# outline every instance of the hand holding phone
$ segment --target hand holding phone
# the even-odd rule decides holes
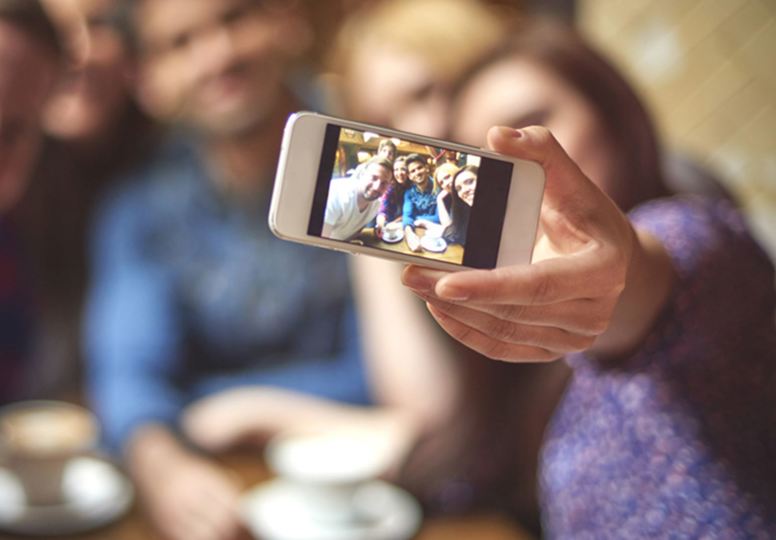
[[[652,320],[650,316],[643,317],[645,302],[642,284],[660,275],[669,264],[661,247],[647,237],[636,233],[627,218],[603,192],[584,176],[545,128],[529,127],[518,131],[510,128],[492,128],[489,134],[489,145],[500,152],[541,162],[548,174],[541,221],[542,230],[531,265],[519,265],[488,271],[446,273],[410,265],[403,274],[403,283],[426,301],[431,313],[446,332],[469,347],[491,358],[510,361],[548,361],[569,353],[603,345],[607,353],[626,351],[643,336]],[[605,331],[607,340],[602,343],[601,336]]]
[[[544,172],[538,164],[462,145],[312,113],[298,113],[290,117],[286,126],[270,212],[270,227],[277,236],[290,240],[353,253],[360,253],[447,270],[459,270],[466,267],[484,269],[529,262],[533,248],[544,183]]]

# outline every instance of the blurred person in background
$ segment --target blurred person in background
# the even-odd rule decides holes
[[[169,140],[104,200],[94,227],[93,280],[86,319],[90,394],[110,444],[124,456],[151,518],[165,535],[174,539],[228,539],[239,533],[238,502],[239,482],[222,469],[209,454],[243,442],[255,444],[278,430],[354,422],[394,425],[398,417],[433,418],[449,391],[445,373],[434,373],[430,361],[417,369],[418,357],[437,357],[422,345],[405,352],[380,334],[376,307],[371,304],[357,326],[352,292],[345,260],[340,254],[278,240],[270,233],[266,219],[274,170],[286,118],[292,111],[317,106],[299,97],[313,89],[297,77],[296,62],[311,37],[303,2],[243,0],[141,0],[131,4],[138,49],[138,95],[145,110],[174,128]],[[420,404],[414,378],[418,372],[437,383]],[[371,281],[355,281],[355,293],[373,288]],[[416,333],[429,329],[409,321]],[[381,308],[400,300],[385,298]],[[362,354],[359,329],[366,335]]]
[[[671,195],[661,166],[659,144],[646,111],[622,77],[567,26],[528,19],[512,31],[513,37],[462,80],[452,112],[452,134],[457,140],[479,146],[491,125],[509,126],[489,131],[489,144],[495,151],[540,162],[548,175],[539,236],[532,266],[448,275],[412,267],[405,272],[404,282],[426,300],[432,314],[447,333],[488,357],[511,362],[549,361],[564,356],[566,362],[554,362],[561,372],[542,389],[557,402],[540,443],[539,496],[544,533],[557,538],[620,536],[631,538],[671,536],[750,538],[776,535],[776,431],[776,348],[774,268],[748,231],[742,215],[725,196]],[[490,381],[486,392],[507,397],[515,390],[487,372],[501,370],[501,364],[482,359],[480,380]],[[509,428],[509,416],[523,413],[507,409],[479,420],[506,437],[520,437]],[[487,497],[505,481],[492,471],[467,485],[471,494]],[[472,445],[468,451],[471,462],[500,451]],[[446,483],[444,468],[437,458],[438,501]],[[509,456],[501,456],[503,470],[508,470]],[[462,467],[459,454],[452,468]],[[435,484],[427,475],[424,488]]]
[[[38,2],[30,0],[0,0],[0,404],[27,397],[30,384],[31,356],[35,311],[32,285],[28,279],[27,264],[16,226],[10,214],[24,193],[42,142],[41,121],[43,107],[60,73],[62,54],[56,31]]]
[[[437,357],[424,356],[423,363],[436,360],[451,379],[454,397],[440,431],[424,434],[397,480],[419,497],[429,515],[502,510],[537,535],[540,531],[536,483],[537,454],[546,422],[558,397],[552,387],[561,385],[567,372],[558,364],[494,364],[481,368],[489,360],[449,339],[444,344],[445,352]],[[342,94],[347,116],[429,136],[445,137],[450,117],[451,93],[457,80],[504,39],[508,17],[482,2],[463,0],[396,0],[381,2],[354,12],[346,19],[334,43],[330,65]],[[355,261],[359,271],[380,285],[369,292],[392,299],[401,299],[426,329],[430,318],[423,304],[403,299],[409,294],[400,284],[400,266],[361,256]],[[422,332],[412,343],[439,339],[440,329],[433,327]],[[378,316],[391,320],[404,321],[388,303]],[[415,377],[417,385],[433,389],[436,381],[419,372]],[[393,341],[410,342],[395,336],[414,327],[403,323],[392,328]],[[492,392],[501,385],[511,392]]]
[[[372,2],[349,16],[336,38],[330,66],[336,75],[343,105],[349,117],[424,135],[440,137],[445,136],[447,119],[446,108],[449,88],[460,72],[485,50],[497,43],[502,31],[498,15],[474,0],[399,0],[395,1]]]
[[[44,128],[47,138],[36,173],[17,211],[21,232],[29,253],[31,277],[39,294],[39,325],[35,341],[36,377],[34,393],[43,397],[71,397],[80,390],[81,330],[81,314],[88,281],[87,238],[95,204],[105,189],[147,152],[155,138],[153,124],[138,109],[132,97],[134,64],[132,47],[124,25],[124,6],[120,0],[50,0],[43,3],[65,41],[68,60],[67,67],[47,104],[44,116]]]
[[[675,520],[689,510],[688,535],[700,536],[705,519],[711,534],[736,536],[740,524],[760,533],[774,514],[762,508],[774,476],[766,456],[773,443],[766,426],[773,425],[774,374],[765,359],[773,357],[773,318],[772,269],[746,232],[739,216],[724,198],[669,212],[665,230],[679,240],[667,249],[686,252],[687,258],[678,263],[682,281],[666,288],[666,255],[648,282],[658,287],[645,303],[663,310],[660,317],[641,319],[643,334],[608,367],[585,355],[571,355],[574,374],[567,362],[520,364],[493,361],[474,351],[458,351],[457,362],[447,364],[456,374],[460,393],[450,421],[419,443],[401,474],[402,481],[424,501],[429,512],[463,512],[478,508],[501,509],[540,534],[540,515],[549,534],[571,538],[583,530],[596,537],[627,529],[634,537],[680,529]],[[472,47],[471,55],[448,55],[496,65],[499,55],[480,36],[456,40],[472,29],[465,24],[445,26],[445,40],[430,10],[424,18],[409,15],[434,2],[385,2],[384,7],[359,13],[347,22],[334,54],[345,95],[359,118],[434,135],[454,119],[454,138],[480,147],[487,128],[496,123],[520,126],[536,123],[550,125],[573,160],[625,210],[669,193],[667,186],[682,185],[681,179],[664,176],[654,133],[642,106],[619,76],[570,31],[551,31],[530,21],[516,32],[515,59],[498,72],[481,68],[468,72],[453,115],[448,88],[464,83],[436,82],[433,68],[422,69],[433,92],[406,92],[401,68],[384,75],[379,91],[397,98],[374,101],[368,54],[347,48],[355,36],[380,35],[374,45],[387,54],[386,66],[434,65],[433,48]],[[465,312],[483,325],[477,328],[450,303],[433,298],[439,274],[414,276],[427,279],[423,286],[411,282],[415,268],[404,277],[428,302],[447,332],[476,349],[510,360],[499,329],[525,335],[500,313],[520,313],[524,306],[502,308],[489,305],[485,324],[475,305]],[[580,301],[579,326],[600,333],[606,326],[593,317],[612,308],[616,294],[599,303]],[[728,276],[744,271],[761,296],[732,301]],[[697,286],[687,285],[696,256],[720,262],[719,272],[709,273],[716,263],[699,267],[709,280]],[[594,190],[588,190],[599,212],[627,230],[625,219]],[[408,102],[424,109],[415,119],[431,118],[427,123],[403,123],[406,117],[384,113],[405,111]],[[371,275],[383,284],[391,284],[391,269],[372,261]],[[629,422],[601,409],[608,395],[621,411],[635,412]],[[731,521],[725,507],[738,507],[739,517],[753,509],[751,525]],[[597,277],[609,285],[623,275],[614,264]],[[465,92],[487,72],[489,94]],[[700,477],[689,471],[695,466],[707,467],[711,482],[692,483]],[[663,209],[656,206],[644,210],[642,223],[654,222]],[[496,272],[480,288],[505,289]],[[687,345],[693,351],[671,367],[665,364]],[[622,449],[630,467],[615,467],[617,449]],[[574,351],[588,347],[592,337],[565,345]],[[644,507],[641,502],[655,505],[638,513],[616,511],[621,507]],[[680,233],[683,221],[699,238],[689,241]],[[716,500],[710,504],[697,496],[711,486]],[[661,343],[670,350],[662,360],[650,354]],[[565,281],[572,284],[590,281],[576,273]],[[707,236],[701,232],[707,209],[711,225]],[[741,438],[735,436],[735,423],[745,417]],[[502,138],[498,150],[509,153],[514,149]],[[683,489],[659,486],[668,477]],[[736,316],[719,311],[734,304]],[[501,41],[504,31],[484,35]],[[628,523],[621,521],[635,515],[646,517]],[[734,456],[736,466],[726,467],[727,457]],[[423,28],[412,34],[418,20],[423,20]],[[563,354],[544,351],[545,359]],[[457,74],[472,68],[465,61]],[[676,310],[683,322],[674,327]],[[446,2],[449,11],[462,3]],[[711,386],[701,382],[711,372]]]

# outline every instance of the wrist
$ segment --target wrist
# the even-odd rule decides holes
[[[149,474],[153,476],[168,469],[170,465],[188,457],[188,452],[168,427],[158,424],[148,424],[139,427],[133,432],[126,446],[125,454],[130,471],[135,475],[145,476]]]
[[[616,305],[609,327],[606,332],[599,337],[592,349],[594,353],[609,357],[621,357],[633,352],[649,334],[657,318],[668,300],[675,278],[675,274],[670,258],[659,240],[645,231],[635,230],[633,249],[626,279],[625,287]]]

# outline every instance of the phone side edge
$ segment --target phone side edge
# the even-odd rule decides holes
[[[504,219],[504,224],[496,267],[500,267],[521,264],[529,264],[532,259],[541,208],[545,182],[545,174],[543,168],[537,163],[528,160],[514,159],[516,167],[513,174],[508,203]]]
[[[304,179],[309,176],[314,177],[317,171],[317,160],[314,156],[306,160],[307,163],[291,163],[295,137],[305,138],[304,129],[308,126],[302,125],[303,120],[310,119],[322,124],[325,120],[324,116],[317,113],[308,111],[299,111],[289,115],[284,129],[272,193],[268,218],[268,224],[271,231],[275,236],[284,240],[297,241],[297,237],[302,237],[307,225],[306,221],[298,221],[305,217],[306,212],[300,212],[297,206],[290,208],[287,199],[287,192],[299,187],[311,187]],[[293,216],[293,225],[289,225],[289,216]],[[300,180],[295,180],[294,176],[298,176]],[[280,219],[281,212],[284,219]],[[305,168],[309,170],[300,170]]]

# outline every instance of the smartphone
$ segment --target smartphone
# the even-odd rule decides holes
[[[470,268],[487,269],[530,262],[537,226],[544,186],[544,171],[538,163],[506,157],[486,150],[310,112],[301,112],[290,115],[285,128],[269,216],[269,227],[278,238],[356,254],[364,254],[446,270]]]

